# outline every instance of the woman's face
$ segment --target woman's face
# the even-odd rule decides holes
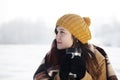
[[[71,33],[66,29],[60,26],[59,25],[56,29],[56,39],[57,45],[57,49],[63,49],[70,48],[73,44],[73,39]]]

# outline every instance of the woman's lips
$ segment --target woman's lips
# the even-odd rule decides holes
[[[62,44],[62,42],[57,42],[57,44]]]

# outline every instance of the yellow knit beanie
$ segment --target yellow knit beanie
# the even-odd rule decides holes
[[[60,26],[66,28],[70,33],[84,44],[88,42],[88,40],[92,39],[91,38],[91,33],[89,29],[90,24],[91,22],[90,23],[90,18],[88,17],[80,17],[79,15],[73,14],[66,14],[64,15],[58,19],[57,24],[56,22],[56,26]]]

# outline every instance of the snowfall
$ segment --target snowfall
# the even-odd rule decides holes
[[[33,76],[36,70],[40,64],[42,60],[45,55],[50,49],[50,45],[0,45],[0,80],[33,80]],[[120,61],[119,63],[120,57],[120,48],[116,47],[110,47],[102,46],[102,48],[104,48],[108,55],[112,65],[116,73],[118,78],[120,79]]]

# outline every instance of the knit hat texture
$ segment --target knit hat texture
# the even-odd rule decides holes
[[[82,17],[78,15],[74,14],[66,14],[64,15],[58,19],[58,21],[56,23],[56,27],[59,26],[66,28],[73,36],[79,40],[84,44],[88,42],[89,39],[90,41],[91,37],[91,33],[89,27],[91,22],[89,17]]]

